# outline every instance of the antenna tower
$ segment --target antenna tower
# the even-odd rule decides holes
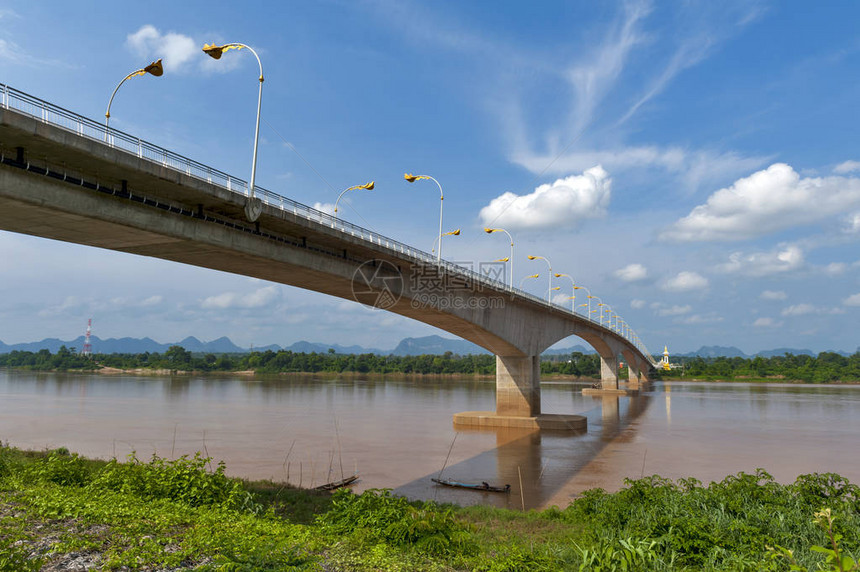
[[[91,326],[92,318],[88,319],[88,323],[85,336],[85,340],[82,351],[81,350],[81,355],[88,357],[92,356],[92,349],[90,340],[91,336]]]

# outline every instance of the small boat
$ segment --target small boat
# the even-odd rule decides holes
[[[510,493],[510,484],[503,485],[505,487],[493,486],[485,482],[481,482],[480,484],[464,483],[445,479],[431,478],[431,481],[444,486],[467,489],[485,492]]]
[[[329,491],[344,487],[349,485],[353,483],[358,480],[359,476],[357,473],[353,475],[337,481],[332,482],[317,486],[314,490],[323,491]]]

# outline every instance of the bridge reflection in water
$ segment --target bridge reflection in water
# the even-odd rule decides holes
[[[452,502],[463,506],[481,504],[513,509],[531,509],[556,504],[563,508],[571,499],[563,493],[571,481],[584,467],[595,462],[600,452],[615,442],[628,440],[637,420],[647,409],[653,397],[647,391],[626,396],[610,395],[593,397],[594,408],[582,413],[588,420],[588,429],[577,433],[505,428],[465,429],[458,426],[453,442],[450,464],[443,469],[442,477],[461,482],[474,483],[487,482],[492,485],[511,484],[511,492],[507,494],[456,489],[435,485],[429,480],[439,476],[437,472],[412,481],[394,489],[395,493],[415,499],[431,499],[441,502]],[[496,434],[496,447],[469,458],[457,460],[457,441],[471,434]],[[575,386],[570,391],[579,391]]]

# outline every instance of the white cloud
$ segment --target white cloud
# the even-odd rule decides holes
[[[724,321],[724,317],[713,312],[703,315],[698,314],[681,318],[676,318],[673,322],[688,325],[696,325],[718,323]]]
[[[148,24],[143,26],[137,31],[127,36],[127,45],[139,56],[146,59],[163,59],[165,68],[171,71],[181,70],[184,66],[194,58],[204,55],[198,42],[188,36],[173,32],[163,34],[153,26]]]
[[[637,263],[633,263],[615,271],[614,275],[622,281],[629,282],[641,281],[647,278],[647,269],[641,264]]]
[[[630,304],[631,308],[636,309],[641,309],[645,307],[646,305],[646,301],[639,299],[635,299],[630,302]]]
[[[810,314],[815,312],[817,310],[813,305],[805,303],[793,305],[786,308],[782,310],[781,314],[784,316],[797,316]]]
[[[680,306],[674,305],[670,307],[662,307],[656,310],[656,314],[659,316],[677,316],[687,314],[692,311],[692,307],[689,305]]]
[[[279,291],[277,286],[271,285],[259,289],[249,294],[244,294],[232,292],[227,292],[214,296],[208,297],[201,302],[201,307],[205,309],[214,309],[221,310],[231,308],[243,308],[247,309],[264,307],[272,303],[279,295]]]
[[[846,227],[844,231],[850,234],[855,234],[860,233],[860,212],[858,212],[848,216]]]
[[[846,298],[843,302],[844,306],[860,307],[860,293],[857,293]]]
[[[753,324],[754,327],[765,328],[773,328],[781,326],[784,322],[776,322],[773,318],[767,317],[762,317],[755,320]]]
[[[760,294],[760,298],[764,300],[783,300],[787,299],[787,294],[783,291],[777,291],[765,290]]]
[[[481,220],[487,226],[500,226],[514,230],[524,230],[547,229],[551,227],[571,227],[585,219],[605,216],[610,199],[611,191],[611,177],[600,165],[587,170],[581,175],[574,175],[537,187],[533,193],[521,196],[511,192],[507,192],[494,199],[480,211]]]
[[[833,172],[839,174],[844,174],[852,172],[860,171],[860,162],[851,160],[848,160],[834,167]]]
[[[140,305],[145,307],[150,306],[154,306],[159,304],[163,301],[163,297],[160,295],[153,295],[143,300]]]
[[[781,314],[784,316],[799,316],[811,314],[824,314],[829,315],[844,314],[846,310],[839,308],[832,308],[818,307],[805,303],[790,306],[782,310]]]
[[[334,214],[335,204],[333,203],[326,203],[314,202],[313,208],[319,211],[332,215]]]
[[[843,274],[847,269],[847,264],[840,262],[833,262],[824,267],[824,272],[831,276],[835,276]]]
[[[709,283],[707,279],[696,272],[686,271],[682,271],[675,276],[667,280],[662,287],[665,290],[678,292],[705,289],[708,287]]]
[[[835,176],[814,178],[801,178],[788,164],[776,163],[768,168],[736,181],[731,187],[722,189],[712,194],[705,203],[696,207],[685,217],[679,220],[661,234],[661,239],[677,241],[727,241],[748,239],[796,226],[811,224],[841,213],[846,209],[860,207],[860,178]]]
[[[724,272],[740,274],[749,276],[760,277],[797,270],[804,265],[804,253],[797,245],[780,245],[776,251],[745,254],[741,252],[732,253],[729,257],[729,262],[719,265],[718,269]]]

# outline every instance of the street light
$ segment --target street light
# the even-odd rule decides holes
[[[546,258],[542,256],[535,256],[529,255],[526,257],[530,260],[535,260],[539,259],[543,260],[547,263],[549,271],[548,277],[549,281],[548,283],[547,300],[548,303],[551,303],[551,299],[552,279],[553,272],[550,261]]]
[[[539,274],[533,274],[535,275],[530,275],[525,277],[522,279],[521,280],[519,284],[519,289],[522,290],[522,286],[523,282],[527,279],[534,278],[538,278],[539,276]]]
[[[438,240],[439,242],[439,248],[437,254],[437,263],[441,263],[441,248],[442,226],[442,220],[443,210],[442,210],[444,198],[442,187],[436,179],[427,175],[420,175],[416,176],[408,173],[404,174],[404,178],[407,182],[412,183],[424,179],[431,180],[436,183],[440,191],[440,207],[439,230]]]
[[[571,306],[571,311],[575,314],[575,291],[577,288],[574,279],[570,275],[562,273],[555,273],[555,277],[559,278],[563,277],[567,277],[571,281],[572,287],[572,297],[568,298],[572,301]]]
[[[588,303],[588,316],[590,320],[591,318],[590,314],[594,312],[591,311],[591,299],[595,299],[602,301],[600,298],[592,295],[590,293],[587,295]]]
[[[337,218],[337,206],[341,197],[347,192],[353,190],[362,189],[369,190],[373,190],[375,183],[376,182],[372,181],[363,185],[359,185],[353,186],[342,191],[336,201],[334,211],[334,217]]]
[[[127,80],[133,77],[144,75],[148,73],[156,77],[163,75],[162,59],[158,59],[158,60],[141,69],[134,71],[123,78],[116,87],[110,98],[105,116],[106,117],[105,128],[105,142],[108,142],[108,131],[111,105],[115,95],[122,84]]]
[[[504,232],[508,237],[510,241],[511,251],[509,259],[510,261],[509,269],[510,273],[510,283],[511,289],[513,286],[513,271],[514,249],[514,244],[513,239],[509,232],[504,229],[500,228],[484,228],[484,231],[489,234],[496,232]]]
[[[462,233],[460,229],[455,229],[457,230],[446,232],[439,236],[458,236]],[[430,252],[435,252],[436,248],[436,243],[439,239],[437,238],[434,242],[433,247]],[[441,248],[441,243],[440,245],[440,250]]]
[[[204,44],[202,50],[212,58],[217,60],[221,58],[223,52],[233,49],[240,50],[244,48],[249,50],[257,59],[259,67],[259,86],[258,101],[251,176],[249,184],[249,194],[245,206],[245,213],[249,222],[255,222],[259,217],[262,212],[262,203],[254,198],[255,178],[260,120],[262,89],[264,79],[262,65],[259,57],[255,51],[250,47],[244,44],[238,43],[230,43],[220,46]]]

